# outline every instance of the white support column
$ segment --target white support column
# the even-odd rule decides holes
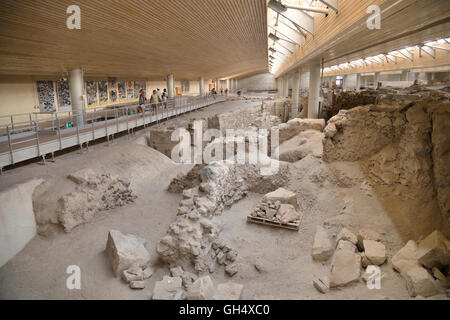
[[[238,91],[239,89],[239,84],[238,79],[235,79],[235,90]]]
[[[374,88],[377,89],[378,85],[378,84],[380,81],[380,72],[375,72],[374,77]]]
[[[215,81],[215,88],[217,92],[218,94],[220,90],[220,79],[217,78]]]
[[[342,89],[346,90],[345,89],[347,88],[348,82],[348,75],[343,75],[343,78]]]
[[[85,114],[84,91],[84,74],[82,69],[76,69],[69,72],[69,81],[71,100],[72,107],[72,111],[74,114],[77,127],[85,123]]]
[[[299,69],[294,75],[293,87],[292,91],[293,107],[291,113],[292,113],[292,117],[294,117],[298,114],[300,101],[300,90],[301,74]]]
[[[284,98],[288,97],[289,85],[289,78],[287,73],[283,78],[283,98]]]
[[[282,80],[280,76],[278,79],[277,77],[277,95],[280,96],[281,96],[282,92]]]
[[[229,92],[230,90],[230,79],[227,79],[226,82],[226,90],[227,88]]]
[[[205,89],[204,78],[202,77],[200,77],[199,82],[200,96],[204,96],[205,94]]]
[[[408,76],[409,70],[402,70],[401,77],[401,81],[406,81],[408,80]]]
[[[318,119],[319,105],[320,83],[321,79],[320,78],[320,74],[321,66],[320,61],[310,62],[310,77],[309,88],[308,111],[308,118],[313,119]]]
[[[356,91],[359,91],[361,86],[361,75],[359,72],[356,76]]]
[[[167,77],[167,81],[168,97],[169,98],[171,99],[174,98],[174,76],[173,74],[169,74]]]

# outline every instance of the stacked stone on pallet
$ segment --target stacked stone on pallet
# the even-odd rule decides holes
[[[252,217],[257,217],[269,220],[275,222],[283,224],[294,223],[299,223],[300,219],[300,214],[297,210],[299,207],[297,201],[296,194],[290,191],[283,188],[276,189],[276,191],[266,194],[256,208],[251,214]]]

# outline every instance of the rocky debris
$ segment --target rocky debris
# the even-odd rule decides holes
[[[435,283],[431,276],[425,268],[417,266],[408,269],[404,275],[403,275],[406,281],[407,289],[411,297],[415,297],[419,295],[425,297],[433,296],[440,293]]]
[[[367,229],[363,229],[359,231],[357,237],[358,242],[357,243],[358,248],[362,251],[364,250],[364,242],[362,241],[367,240],[380,241],[382,240],[382,236],[378,233],[372,230]]]
[[[144,245],[147,241],[130,234],[126,235],[116,230],[111,230],[108,235],[108,240],[105,249],[112,267],[115,276],[119,276],[124,271],[135,265],[142,267],[146,267],[150,260],[150,255]]]
[[[60,223],[64,228],[66,232],[70,232],[76,227],[82,224],[90,222],[97,213],[123,206],[134,202],[137,197],[132,192],[129,181],[106,173],[100,174],[96,174],[93,170],[88,168],[73,173],[67,177],[77,184],[75,190],[65,195],[59,199],[56,212]]]
[[[157,252],[169,266],[181,266],[187,270],[193,263],[197,274],[209,270],[215,270],[212,261],[218,258],[212,252],[212,243],[217,239],[222,228],[222,224],[219,216],[225,208],[245,197],[249,191],[254,190],[276,189],[289,180],[289,171],[287,165],[280,162],[275,163],[280,167],[273,175],[265,176],[261,174],[261,165],[238,165],[225,160],[213,163],[199,170],[200,182],[198,189],[191,186],[186,193],[183,200],[180,204],[176,220],[171,224],[167,233],[159,242],[157,246]],[[231,254],[224,257],[220,256],[220,261],[225,263],[232,260],[235,256]]]
[[[383,264],[386,260],[386,250],[385,245],[380,242],[379,242],[372,240],[363,240],[364,252],[365,257],[369,260],[369,264],[378,266]]]
[[[223,240],[217,239],[212,243],[212,248],[211,255],[213,259],[212,261],[214,262],[214,258],[219,265],[223,265],[227,266],[235,262],[237,258],[238,254],[237,251],[233,250],[230,246],[228,246]]]
[[[441,269],[448,273],[449,268],[448,255],[449,253],[446,245],[448,241],[439,231],[435,231],[417,244],[415,241],[411,240],[401,249],[395,254],[391,260],[394,269],[398,271],[406,281],[408,292],[413,297],[418,296],[429,297],[440,293],[438,282],[443,288],[447,288],[447,279],[449,275],[446,275],[439,270]],[[434,280],[429,271],[431,271],[437,280]]]
[[[424,239],[419,242],[417,249],[416,256],[420,264],[429,269],[432,269],[433,267],[442,268],[450,265],[450,242],[440,231],[436,230]]]
[[[340,240],[345,240],[350,242],[355,245],[357,244],[358,240],[356,235],[351,232],[351,231],[344,227],[341,230],[338,234],[336,240],[339,243]]]
[[[312,250],[312,258],[317,261],[326,261],[332,256],[334,251],[334,247],[328,235],[326,230],[321,226],[317,226]]]
[[[289,204],[295,207],[295,209],[299,209],[299,207],[296,194],[294,192],[287,190],[283,188],[278,188],[278,189],[272,192],[268,193],[263,197],[263,201],[280,202],[280,204]]]
[[[187,290],[198,278],[198,276],[190,272],[186,271],[185,271],[180,267],[174,267],[169,269],[172,277],[176,278],[180,277],[182,279],[182,283],[183,287]]]
[[[391,262],[394,269],[404,275],[408,269],[415,266],[419,266],[416,255],[417,248],[417,244],[414,240],[410,240],[409,242],[392,257]]]
[[[182,291],[182,281],[181,277],[172,277],[164,276],[162,281],[156,281],[153,293],[153,300],[174,300],[176,296],[181,297],[180,291]]]
[[[434,278],[438,280],[443,288],[450,288],[450,277],[448,276],[446,277],[438,268],[434,267],[432,270],[432,274]]]
[[[225,267],[225,271],[228,276],[233,277],[238,271],[237,265],[235,264],[230,264]]]
[[[215,292],[213,283],[210,277],[209,276],[205,276],[196,280],[189,288],[187,294],[187,299],[190,300],[212,300]]]
[[[290,191],[283,188],[276,189],[276,191],[266,194],[256,208],[251,214],[252,217],[259,217],[283,224],[292,223],[299,223],[301,216],[297,210],[299,207],[297,201],[296,194]]]
[[[220,284],[217,286],[217,290],[214,296],[214,300],[240,300],[242,297],[243,290],[244,286],[243,285],[231,282],[227,282],[227,283]]]
[[[133,289],[144,289],[146,284],[145,281],[131,281],[130,284],[130,288]]]
[[[200,184],[199,174],[200,170],[204,168],[206,164],[196,164],[186,175],[180,174],[172,180],[168,187],[168,191],[172,193],[180,193],[187,189],[191,189]]]
[[[330,288],[340,287],[359,280],[361,273],[361,257],[359,254],[345,250],[337,250],[334,255],[331,267],[330,278]]]
[[[345,240],[340,240],[337,245],[336,250],[347,250],[351,252],[357,252],[357,247],[352,242]]]
[[[138,265],[137,264],[133,264],[129,269],[123,271],[122,274],[122,279],[127,283],[129,283],[135,281],[140,281],[144,280],[144,276],[142,268]],[[148,269],[147,267],[146,270]]]
[[[328,277],[322,277],[314,276],[313,279],[313,285],[320,293],[325,294],[329,291],[330,287],[329,281]]]

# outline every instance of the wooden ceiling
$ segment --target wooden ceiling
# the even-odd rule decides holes
[[[179,79],[196,79],[202,75],[207,79],[268,71],[267,34],[267,13],[266,0],[126,0],[121,1],[103,0],[61,0],[55,1],[33,0],[1,0],[0,5],[0,75],[59,75],[63,72],[82,67],[86,76],[112,76],[134,79],[161,79],[172,73]],[[67,7],[74,3],[81,8],[81,30],[70,30],[66,27]]]
[[[331,11],[328,17],[322,15],[314,14],[315,19],[314,23],[315,29],[315,36],[307,35],[302,47],[298,47],[295,53],[288,58],[276,72],[277,77],[287,72],[292,71],[314,59],[324,59],[325,67],[361,58],[404,48],[422,43],[426,41],[450,36],[450,0],[344,0],[339,2],[339,14]],[[368,30],[366,23],[368,16],[366,9],[371,5],[379,5],[381,9],[381,30]]]

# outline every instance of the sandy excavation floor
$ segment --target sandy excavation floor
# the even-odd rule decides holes
[[[165,235],[170,223],[174,221],[181,195],[165,191],[171,181],[179,172],[186,172],[193,166],[176,164],[166,157],[145,145],[145,139],[142,132],[131,139],[121,138],[111,145],[99,144],[93,147],[86,153],[72,152],[59,157],[56,162],[45,165],[32,164],[5,173],[0,179],[0,190],[33,177],[42,177],[64,187],[66,174],[88,166],[96,170],[102,169],[125,176],[132,181],[131,187],[138,197],[135,203],[121,208],[116,208],[96,217],[92,223],[81,225],[68,234],[62,231],[49,233],[47,237],[37,236],[15,257],[0,269],[0,299],[150,299],[155,282],[169,274],[169,270],[159,259],[156,249],[157,242]],[[313,275],[325,275],[330,268],[330,261],[323,263],[312,261],[311,251],[316,225],[325,222],[331,233],[336,232],[340,222],[344,221],[355,234],[362,227],[372,229],[382,234],[389,258],[404,245],[405,236],[399,234],[392,219],[378,199],[378,195],[363,183],[364,178],[357,163],[334,163],[327,166],[312,154],[295,163],[290,164],[292,176],[286,188],[296,192],[303,215],[300,232],[272,228],[248,223],[245,218],[262,198],[262,194],[251,193],[222,214],[224,225],[221,237],[238,251],[238,272],[231,280],[245,285],[243,299],[410,299],[404,281],[398,273],[394,272],[390,263],[385,264],[380,268],[385,274],[381,290],[369,290],[362,281],[339,289],[334,289],[325,295],[319,293],[312,285]],[[104,251],[108,232],[112,228],[147,239],[154,274],[147,282],[146,289],[139,291],[131,290],[124,282],[114,277],[110,264]],[[204,117],[220,111],[235,110],[259,103],[256,102],[237,101],[218,104],[196,113],[195,117]],[[69,291],[66,287],[66,268],[70,265],[77,265],[81,268],[82,290]],[[231,279],[224,272],[223,267],[218,267],[211,277],[216,285]],[[328,171],[343,173],[337,178]],[[426,226],[427,231],[432,231],[433,226]],[[446,299],[443,295],[432,298]]]

